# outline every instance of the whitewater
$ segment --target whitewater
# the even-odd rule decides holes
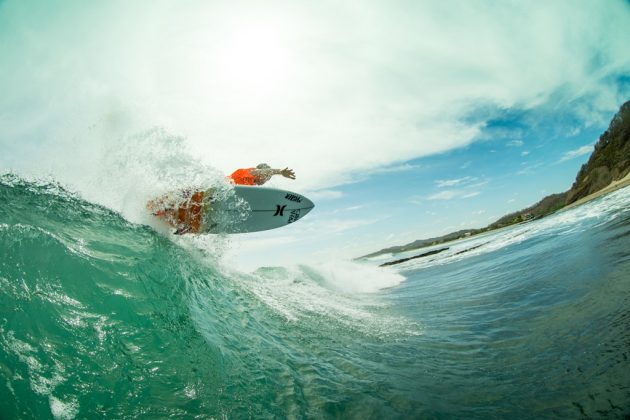
[[[244,273],[222,259],[228,237],[176,237],[151,225],[127,200],[102,204],[51,179],[26,178],[7,172],[0,181],[0,418],[245,418],[389,418],[622,417],[630,414],[630,188],[622,189],[581,206],[540,220],[450,244],[446,252],[381,269],[379,263],[414,255],[408,252],[375,260],[262,268]]]

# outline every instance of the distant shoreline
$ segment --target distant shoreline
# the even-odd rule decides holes
[[[612,182],[605,187],[574,202],[561,208],[554,212],[543,216],[543,218],[574,208],[587,203],[593,200],[620,189],[630,186],[630,172],[623,178]],[[528,223],[533,220],[527,220],[522,222],[487,230],[483,230],[466,236],[450,238],[445,240],[439,240],[442,238],[433,238],[437,241],[409,249],[391,250],[392,254],[411,251],[438,245],[448,244],[463,239],[471,238],[495,232],[499,230],[505,229],[518,224]],[[380,265],[394,265],[407,260],[423,257],[425,254],[390,262]],[[380,255],[383,255],[390,251],[381,250],[381,251],[360,257],[357,259],[368,258],[373,258]]]
[[[389,253],[394,254],[446,243],[461,239],[475,236],[518,224],[540,219],[579,206],[617,190],[630,186],[630,161],[628,157],[630,153],[630,101],[626,101],[620,108],[611,121],[608,128],[593,147],[593,151],[586,163],[582,165],[576,176],[575,181],[568,191],[548,195],[533,205],[506,215],[485,227],[477,229],[464,229],[438,237],[425,239],[420,239],[404,245],[388,247],[363,256],[357,259],[370,258]]]
[[[558,210],[560,212],[576,207],[583,204],[607,194],[630,185],[630,171],[624,178],[614,181],[613,181],[607,186],[568,205]]]

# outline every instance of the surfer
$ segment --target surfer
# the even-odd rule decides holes
[[[149,201],[147,207],[153,215],[162,218],[170,225],[177,228],[174,234],[199,233],[202,229],[202,217],[205,205],[209,200],[203,196],[207,196],[207,191],[192,191],[187,189],[179,192],[173,198],[173,193],[167,194],[155,200]],[[288,168],[282,169],[273,169],[268,164],[262,163],[253,168],[243,168],[235,170],[227,179],[235,185],[262,185],[269,181],[274,175],[281,175],[290,179],[295,179],[295,174],[293,170]]]
[[[274,169],[265,163],[261,163],[254,168],[236,169],[229,177],[234,184],[241,185],[262,185],[269,181],[274,175],[280,175],[290,179],[295,179],[295,174],[293,170],[288,168],[282,169]]]

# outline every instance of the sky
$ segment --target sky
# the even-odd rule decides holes
[[[341,1],[185,1],[63,1],[59,2],[0,0],[0,171],[29,176],[49,176],[89,199],[114,209],[133,222],[142,222],[143,203],[151,196],[180,185],[215,182],[235,169],[263,163],[295,169],[297,180],[274,179],[271,185],[307,195],[317,207],[299,223],[273,231],[231,237],[227,258],[247,268],[360,256],[384,248],[461,229],[483,227],[505,214],[529,206],[548,194],[567,190],[619,106],[630,98],[630,3],[626,1]]]

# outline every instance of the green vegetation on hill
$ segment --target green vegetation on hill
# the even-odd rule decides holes
[[[558,210],[565,206],[567,193],[563,193],[553,194],[546,197],[534,205],[525,209],[504,216],[488,226],[484,230],[491,230],[522,222],[541,218]]]
[[[619,111],[613,118],[608,128],[600,137],[587,163],[582,166],[571,188],[566,192],[549,195],[534,205],[522,210],[506,215],[484,228],[463,230],[452,233],[439,237],[419,240],[400,246],[389,247],[362,257],[367,258],[389,253],[397,253],[432,246],[527,221],[541,218],[553,213],[574,202],[598,191],[607,186],[612,182],[624,178],[630,171],[630,100],[622,105]]]
[[[389,253],[398,253],[412,250],[435,245],[446,242],[448,242],[472,235],[480,232],[480,230],[474,229],[470,229],[468,230],[463,230],[451,233],[440,237],[418,240],[405,245],[386,248],[371,254],[366,255],[360,258],[368,258]]]
[[[582,166],[571,189],[567,193],[566,204],[570,204],[609,185],[613,181],[624,178],[630,171],[630,101],[627,101],[612,120],[608,129],[601,136],[588,162]]]

